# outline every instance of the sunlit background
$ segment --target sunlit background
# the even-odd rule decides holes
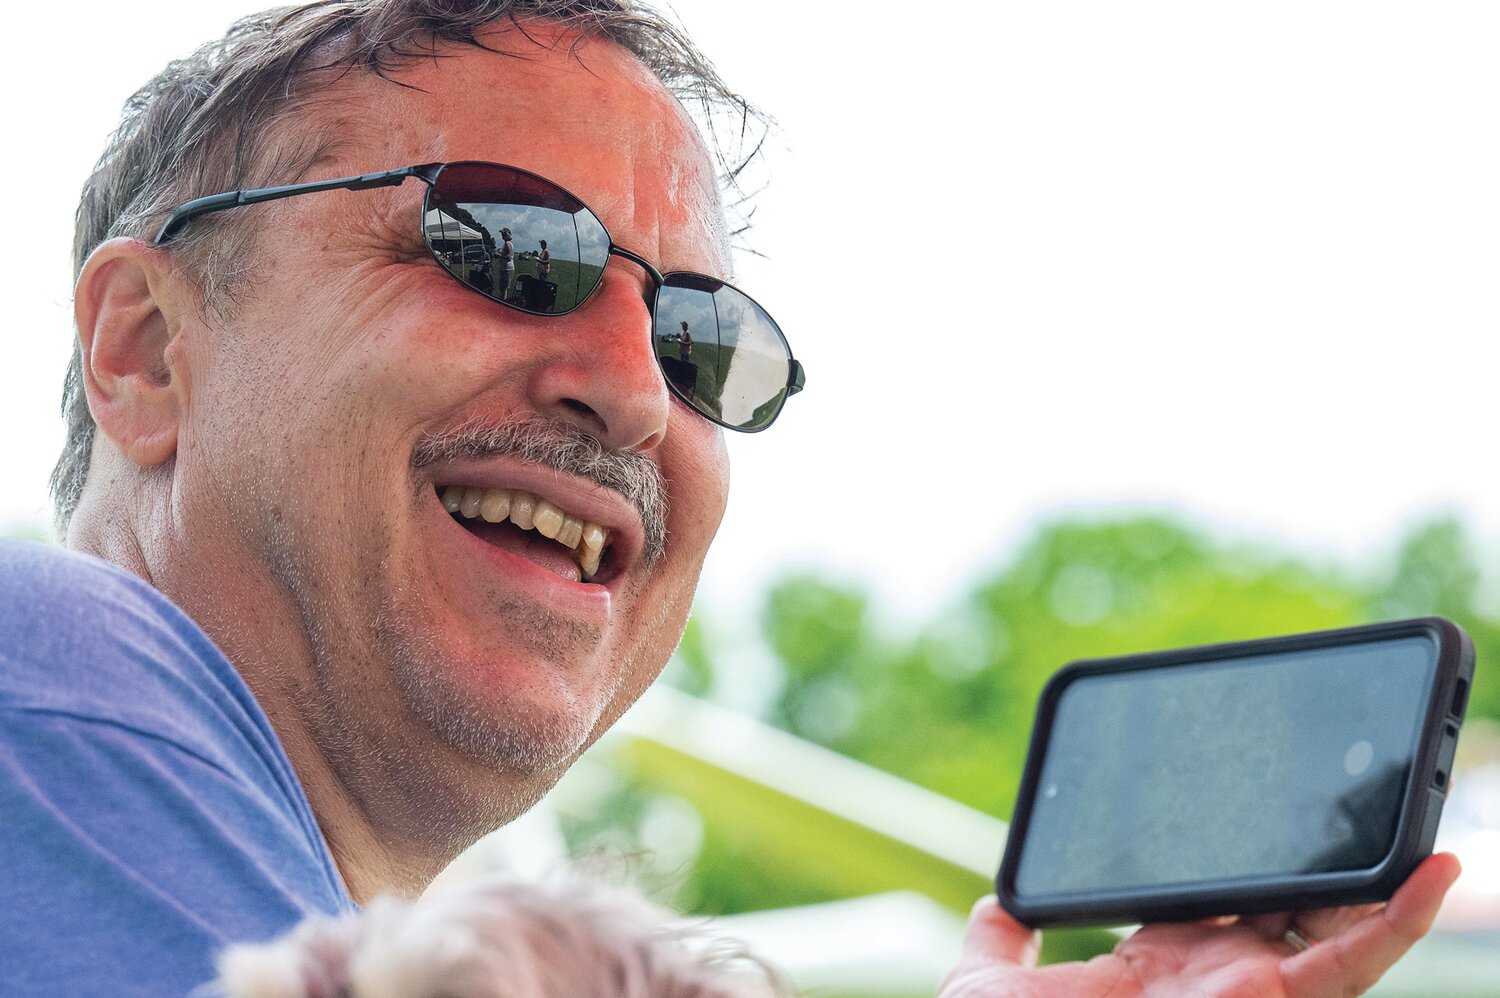
[[[837,995],[924,994],[956,954],[957,924],[998,860],[1038,689],[1069,659],[1442,611],[1475,633],[1481,660],[1440,845],[1458,850],[1467,870],[1439,928],[1376,994],[1500,993],[1500,686],[1488,674],[1500,656],[1500,477],[1493,468],[1500,252],[1500,9],[1483,2],[1424,5],[1360,2],[901,5],[681,0],[675,12],[730,82],[777,121],[746,186],[753,214],[735,280],[777,315],[809,375],[771,432],[730,441],[735,490],[671,684],[585,761],[538,815],[467,859],[532,869],[563,852],[633,851],[648,888],[684,910],[719,913],[807,984]],[[10,154],[2,165],[14,236],[4,241],[10,330],[0,377],[8,469],[0,486],[0,531],[46,534],[45,480],[63,439],[56,401],[71,340],[69,247],[76,196],[126,97],[152,73],[260,5],[199,0],[191,4],[70,4],[63,45],[54,8],[27,4],[10,15],[17,44],[3,63]],[[1089,952],[1099,935],[1056,933],[1048,957]]]

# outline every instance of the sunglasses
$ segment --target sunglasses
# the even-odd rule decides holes
[[[772,425],[788,397],[804,388],[805,373],[773,318],[747,294],[714,277],[688,272],[662,273],[641,256],[615,244],[599,218],[574,195],[544,177],[506,165],[470,161],[419,165],[373,174],[212,195],[190,201],[171,211],[154,242],[168,243],[194,218],[217,211],[314,192],[397,186],[413,176],[427,185],[422,214],[422,237],[436,263],[463,286],[507,307],[538,316],[565,315],[581,307],[600,286],[609,256],[620,256],[642,267],[655,286],[647,301],[652,316],[654,352],[667,386],[687,405],[721,427],[753,433]]]

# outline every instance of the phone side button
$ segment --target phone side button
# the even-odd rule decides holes
[[[1453,717],[1463,719],[1466,706],[1468,687],[1468,680],[1462,676],[1456,678],[1454,694],[1450,712]]]
[[[1418,838],[1416,856],[1423,857],[1431,854],[1435,843],[1445,796],[1444,792],[1435,788],[1430,788],[1421,832]]]
[[[1447,724],[1438,754],[1436,770],[1433,783],[1435,787],[1446,792],[1448,781],[1456,751],[1457,729],[1453,724]]]

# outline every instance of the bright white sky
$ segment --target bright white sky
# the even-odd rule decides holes
[[[1458,507],[1489,544],[1500,536],[1500,477],[1491,465],[1497,413],[1500,243],[1500,6],[1483,2],[1105,2],[912,5],[678,0],[676,11],[731,82],[781,121],[752,242],[768,259],[742,259],[738,281],[777,316],[809,371],[809,386],[768,434],[731,441],[736,476],[732,506],[705,580],[712,604],[741,602],[767,574],[796,562],[871,582],[904,615],[928,609],[1005,551],[1039,516],[1124,505],[1174,509],[1241,536],[1359,557],[1384,550],[1402,524],[1431,508]],[[9,154],[3,165],[13,236],[3,242],[12,329],[0,374],[0,414],[12,429],[0,491],[0,524],[46,521],[45,482],[63,435],[55,407],[70,340],[69,238],[77,193],[128,95],[170,58],[185,53],[257,3],[197,0],[172,4],[70,4],[63,26],[48,5],[20,5],[2,69]]]

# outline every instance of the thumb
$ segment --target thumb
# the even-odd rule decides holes
[[[1036,965],[1041,939],[1041,932],[1022,925],[1000,907],[995,895],[989,895],[977,901],[971,912],[963,950],[963,961],[998,961],[1020,966],[1031,967]]]

